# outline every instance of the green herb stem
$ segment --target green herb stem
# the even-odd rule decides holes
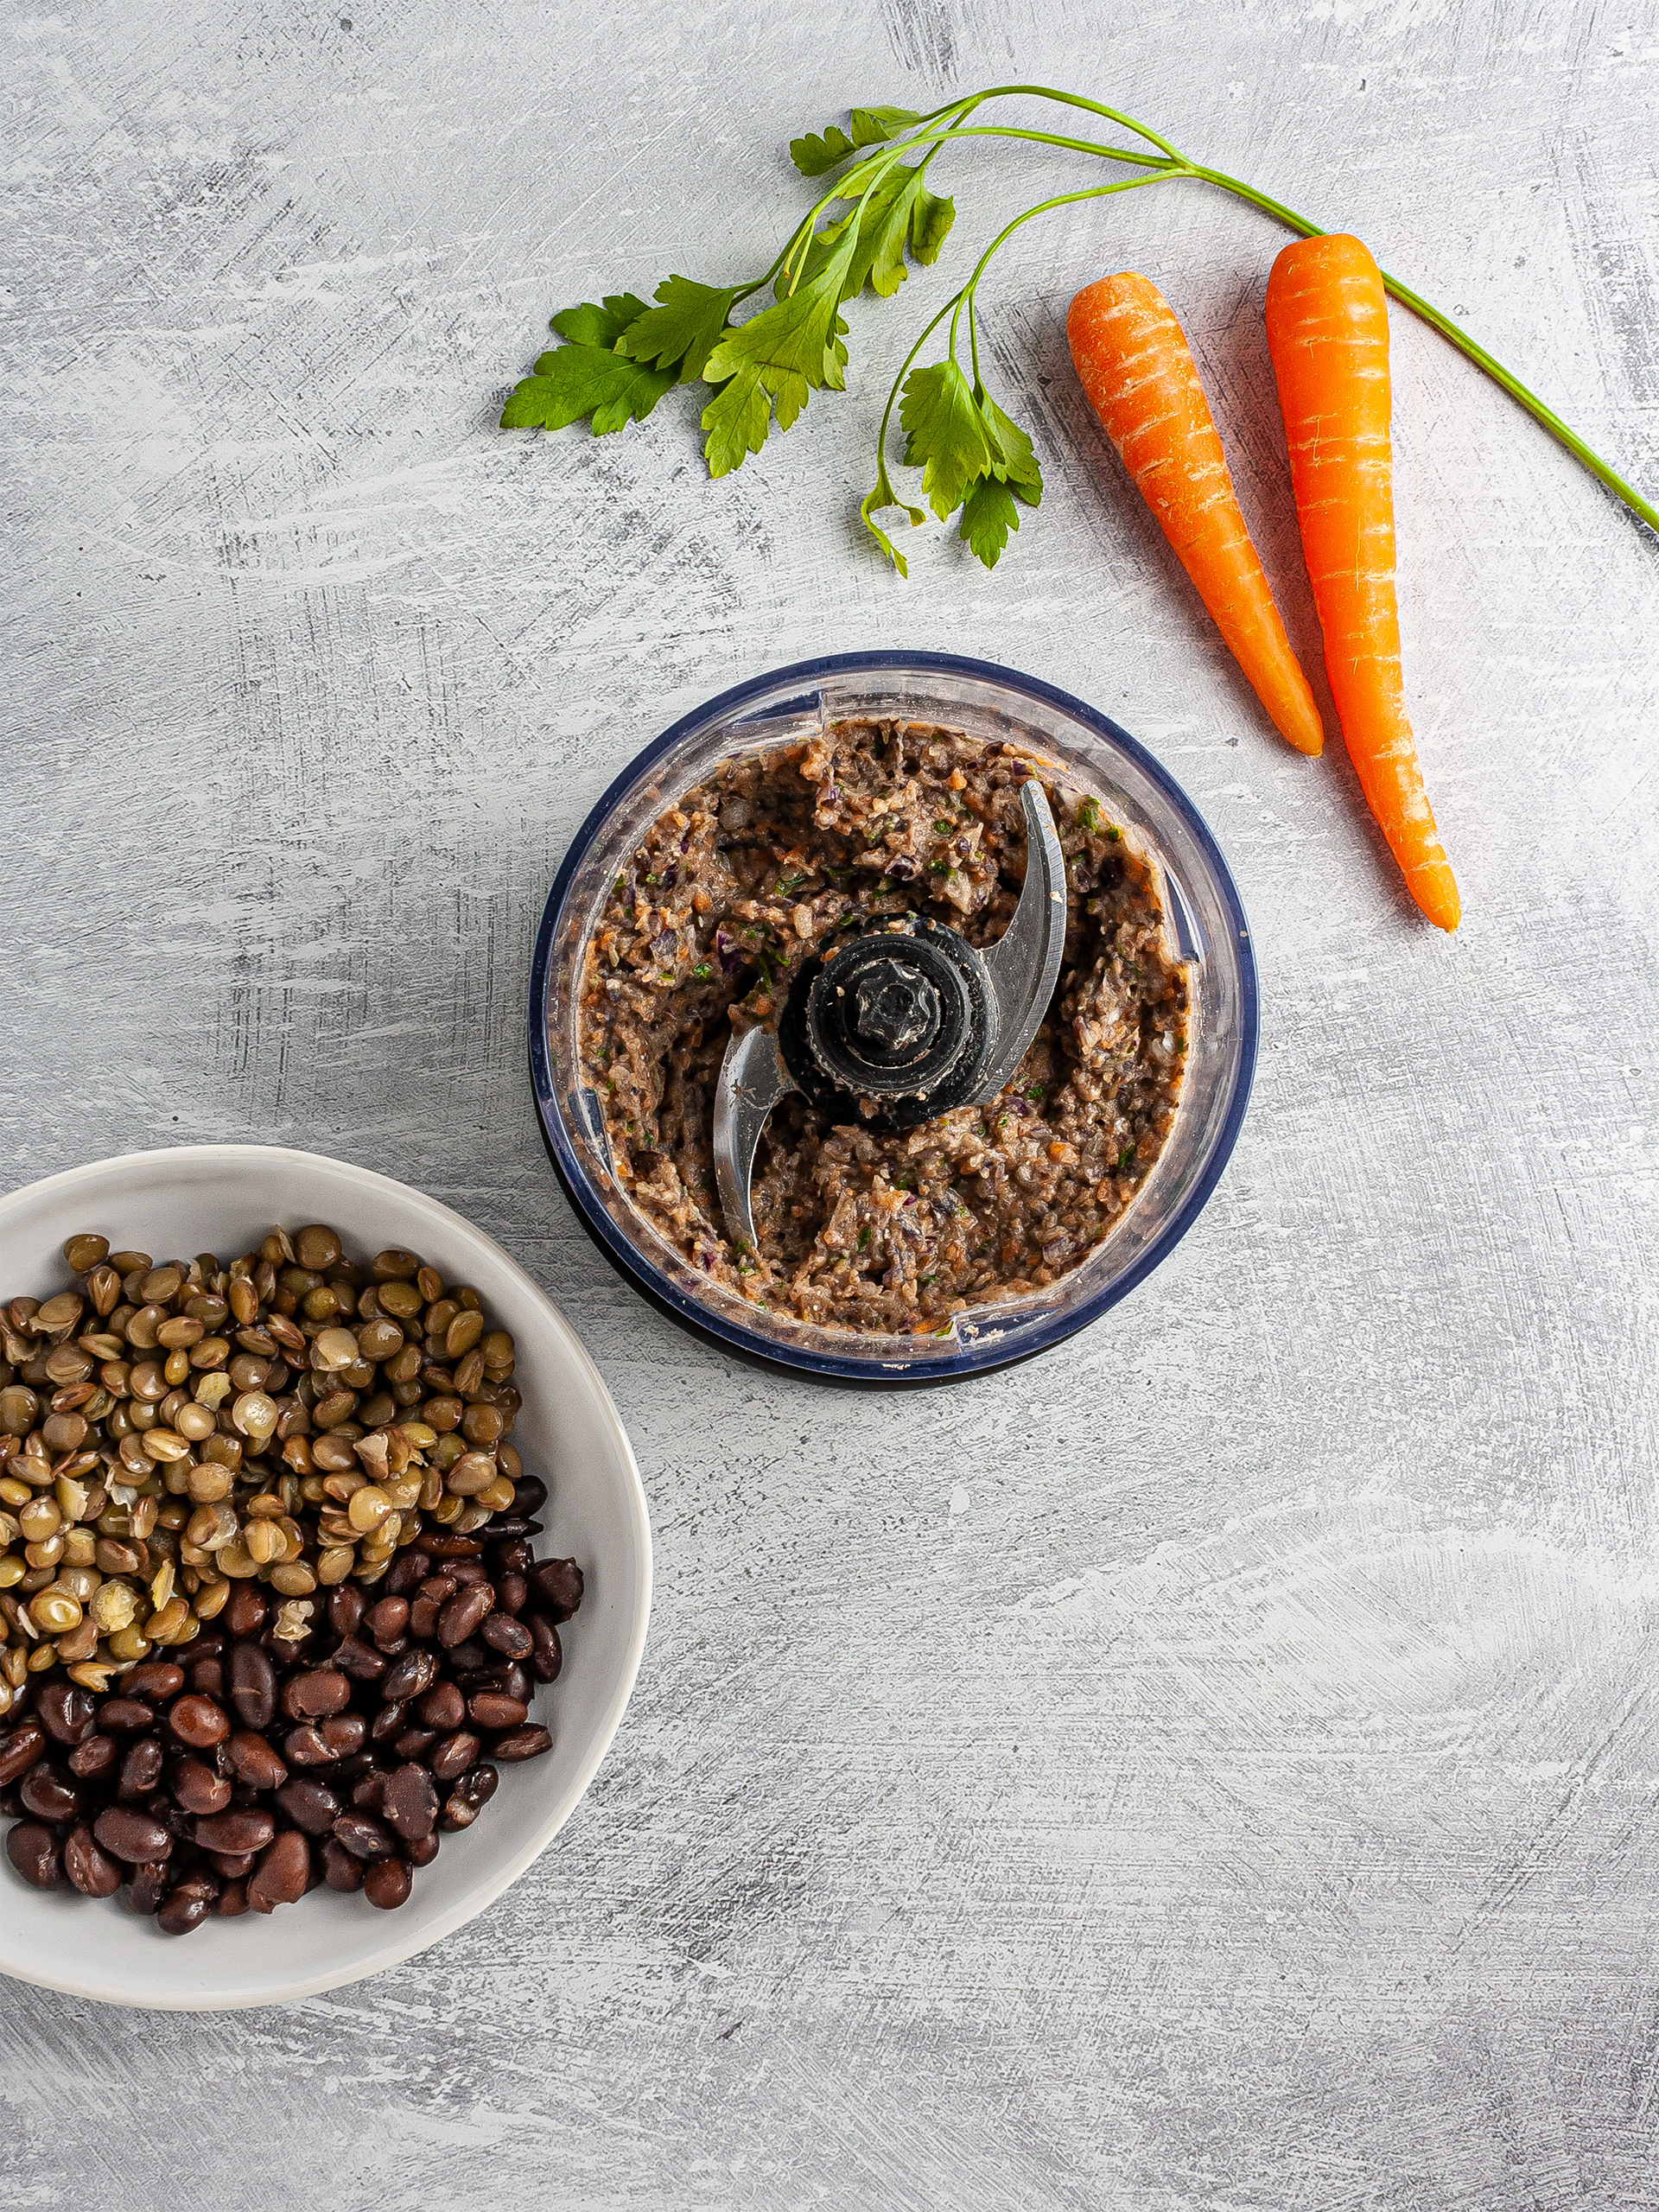
[[[952,137],[1008,137],[1156,169],[1158,175],[1129,181],[1141,182],[1179,176],[1211,185],[1262,211],[1302,237],[1325,235],[1324,227],[1236,176],[1192,161],[1165,138],[1119,110],[1050,87],[1022,84],[990,88],[961,105],[962,118],[991,99],[1016,96],[1033,97],[1103,117],[1143,137],[1158,154],[1098,145],[1081,139],[1006,126],[956,124]],[[1659,535],[1659,506],[1642,495],[1532,390],[1440,309],[1386,270],[1381,271],[1386,291],[1438,333],[1502,388],[1650,529]],[[976,380],[978,377],[973,295],[988,259],[1027,216],[1020,217],[994,241],[965,288]],[[1046,201],[1028,212],[1033,214],[1073,200],[1105,195],[1102,193],[1079,193]],[[893,149],[897,155],[925,140],[920,133]]]

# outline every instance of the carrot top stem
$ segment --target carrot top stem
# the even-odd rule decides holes
[[[867,149],[799,226],[774,268],[797,271],[804,264],[819,217],[855,178],[859,194],[868,197],[906,156],[923,150],[926,163],[945,145],[967,138],[1007,137],[1134,166],[1143,173],[1109,186],[1056,195],[1027,210],[1004,227],[980,257],[969,279],[927,327],[906,356],[887,397],[876,440],[877,481],[860,509],[862,518],[903,573],[906,563],[872,517],[884,507],[899,506],[918,522],[923,513],[896,498],[887,470],[886,442],[892,415],[923,344],[946,314],[951,317],[946,368],[956,370],[957,328],[966,315],[975,405],[995,416],[980,376],[976,313],[977,289],[994,255],[1026,221],[1053,208],[1169,179],[1184,179],[1211,185],[1255,207],[1303,237],[1325,236],[1325,228],[1239,178],[1192,160],[1160,134],[1120,110],[1084,97],[1040,85],[1011,84],[988,87],[923,115],[874,152]],[[1430,302],[1395,276],[1382,271],[1385,289],[1501,386],[1654,532],[1659,536],[1659,507],[1642,495],[1524,383]],[[1035,98],[1100,117],[1141,140],[1141,146],[1114,146],[1059,133],[970,121],[988,101],[1018,96]],[[1033,466],[1028,488],[1023,490],[1017,473],[997,478],[1033,505],[1041,490]]]

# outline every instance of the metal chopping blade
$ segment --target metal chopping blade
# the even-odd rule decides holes
[[[785,1095],[798,1087],[784,1061],[774,1030],[757,1027],[732,1039],[723,1058],[717,1083],[714,1117],[714,1146],[717,1189],[722,1212],[734,1241],[752,1249],[758,1244],[752,1211],[751,1177],[760,1135],[772,1109]]]
[[[1041,783],[1033,777],[1021,789],[1027,836],[1027,868],[1014,915],[1000,941],[981,953],[943,924],[913,919],[874,931],[798,970],[777,1029],[756,1027],[732,1038],[715,1087],[713,1136],[718,1196],[729,1235],[741,1248],[759,1249],[752,1207],[752,1176],[760,1136],[772,1109],[790,1091],[798,1090],[836,1118],[877,1128],[912,1128],[963,1104],[988,1102],[1012,1078],[1044,1018],[1058,978],[1066,929],[1065,863]]]

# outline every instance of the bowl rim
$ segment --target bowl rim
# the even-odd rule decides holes
[[[696,705],[630,760],[593,805],[573,837],[553,880],[536,938],[529,982],[528,1042],[532,1086],[544,1142],[559,1180],[591,1238],[638,1289],[683,1326],[749,1361],[823,1382],[878,1388],[927,1387],[1017,1364],[1075,1335],[1131,1293],[1175,1248],[1207,1203],[1234,1150],[1251,1093],[1259,1041],[1259,987],[1251,934],[1234,878],[1211,831],[1183,788],[1147,748],[1099,709],[1040,678],[986,660],[929,651],[894,647],[816,657],[766,671]],[[1238,968],[1240,1051],[1231,1092],[1210,1158],[1158,1234],[1120,1276],[1076,1307],[1033,1332],[1033,1342],[1008,1345],[1002,1332],[962,1350],[878,1363],[785,1344],[689,1298],[622,1235],[593,1192],[560,1110],[547,1042],[545,1011],[554,950],[566,897],[588,849],[626,793],[690,732],[781,687],[834,676],[919,671],[980,679],[1069,715],[1146,774],[1179,815],[1210,870],[1230,925]]]
[[[101,1986],[96,1975],[67,1965],[61,1973],[26,1972],[9,1963],[0,1921],[0,1974],[27,1984],[133,2010],[214,2012],[289,2003],[378,1974],[431,1948],[486,1910],[556,1838],[585,1796],[620,1726],[638,1676],[649,1625],[653,1573],[649,1508],[633,1451],[607,1384],[579,1336],[554,1300],[489,1234],[427,1193],[372,1169],[304,1149],[261,1143],[217,1143],[159,1147],[116,1155],[54,1173],[0,1195],[0,1236],[13,1209],[23,1202],[68,1194],[105,1172],[184,1158],[208,1166],[253,1167],[276,1160],[305,1164],[367,1192],[385,1193],[487,1249],[543,1313],[590,1388],[601,1421],[609,1430],[625,1473],[624,1500],[634,1541],[637,1567],[630,1599],[635,1615],[624,1659],[588,1749],[528,1840],[497,1871],[470,1885],[452,1906],[406,1936],[398,1936],[396,1915],[385,1916],[385,1936],[329,1969],[284,1980],[278,1973],[251,1989],[206,1999],[187,1991],[137,1997]]]

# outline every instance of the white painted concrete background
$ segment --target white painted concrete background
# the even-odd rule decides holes
[[[849,524],[880,388],[976,238],[1073,171],[1008,148],[962,160],[949,265],[855,317],[852,388],[724,486],[704,480],[681,404],[622,437],[502,435],[493,420],[557,307],[609,288],[752,269],[804,203],[782,147],[842,108],[1024,76],[1090,89],[1376,247],[1653,489],[1659,411],[1659,17],[1649,0],[1285,0],[1279,6],[896,0],[844,9],[135,0],[6,16],[4,820],[6,1179],[164,1141],[252,1135],[331,1150],[418,1182],[486,1224],[565,1302],[636,1436],[658,1534],[659,1604],[634,1709],[591,1798],[551,1853],[483,1921],[401,1973],[302,2007],[221,2023],[119,2015],[11,1986],[0,2009],[0,2193],[8,2207],[743,2208],[1623,2208],[1659,2202],[1659,1722],[1655,1711],[1655,639],[1659,546],[1432,334],[1396,321],[1398,482],[1408,665],[1424,757],[1468,915],[1452,943],[1414,920],[1360,816],[1344,761],[1296,759],[1270,733],[1078,403],[1061,335],[1070,292],[1110,268],[1147,271],[1185,316],[1296,637],[1316,659],[1260,321],[1273,227],[1185,186],[1033,224],[989,287],[988,331],[1006,403],[1037,435],[1051,493],[994,578],[935,538],[894,582]],[[965,650],[1029,668],[1117,714],[1186,782],[1229,853],[1259,935],[1263,1064],[1236,1162],[1199,1227],[1156,1278],[1081,1342],[952,1395],[850,1402],[732,1367],[663,1324],[598,1262],[543,1167],[523,1066],[527,951],[549,878],[575,823],[632,751],[701,696],[790,657],[887,642]]]

